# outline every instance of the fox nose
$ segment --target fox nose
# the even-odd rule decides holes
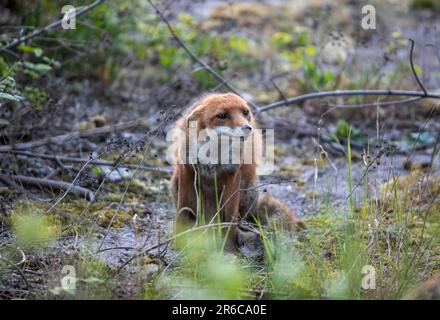
[[[243,129],[244,130],[248,130],[246,131],[252,132],[253,128],[251,125],[248,124],[244,126]]]

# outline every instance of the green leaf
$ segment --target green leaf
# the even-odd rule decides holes
[[[360,143],[365,142],[367,137],[366,137],[364,133],[360,130],[354,127],[351,127],[349,123],[345,120],[341,119],[342,120],[339,120],[336,126],[335,135],[339,140],[343,140],[347,139],[347,137],[350,133],[350,138],[352,141],[356,141]]]
[[[23,43],[21,43],[18,47],[18,49],[24,53],[32,53],[37,57],[41,57],[43,53],[43,50],[40,48],[36,47],[32,47],[27,45]]]
[[[96,283],[100,284],[105,282],[104,280],[96,277],[90,276],[92,277],[88,277],[80,280],[84,283],[86,283],[91,284]]]
[[[21,99],[17,96],[7,93],[3,92],[4,93],[0,92],[0,99],[2,99],[14,101],[19,102],[20,100]]]
[[[38,72],[46,72],[52,70],[52,67],[49,65],[41,63],[37,63],[25,62],[23,64],[27,69]]]
[[[28,249],[39,247],[44,247],[48,242],[50,240],[56,237],[58,233],[56,227],[42,209],[23,205],[16,208],[12,214],[11,220],[13,229],[17,238],[19,245]]]
[[[311,57],[316,55],[316,48],[314,46],[310,45],[306,47],[305,50],[306,55],[311,56]]]
[[[335,133],[338,139],[343,139],[347,138],[348,134],[350,130],[350,126],[348,122],[342,119],[340,120],[339,120],[336,126],[336,131]]]
[[[102,169],[99,167],[93,167],[92,170],[92,172],[98,175],[103,173]]]
[[[324,84],[328,84],[330,82],[334,79],[334,73],[332,71],[326,70],[328,71],[325,71],[323,76],[324,82]]]
[[[271,41],[280,48],[286,47],[292,43],[292,37],[289,33],[283,32],[275,32],[271,37]]]
[[[0,118],[0,126],[10,126],[11,124],[12,123],[8,121],[8,120]]]

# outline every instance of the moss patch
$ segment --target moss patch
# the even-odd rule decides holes
[[[112,225],[112,227],[117,228],[123,227],[131,220],[132,216],[129,211],[125,210],[124,208],[120,208],[116,215],[115,215],[116,209],[116,205],[113,205],[106,203],[101,202],[93,203],[87,208],[89,204],[86,200],[81,199],[78,200],[61,203],[58,206],[59,209],[74,215],[78,216],[82,215],[85,219],[93,221],[98,225],[105,228],[107,228],[114,215],[115,216]],[[68,223],[70,221],[65,221]]]

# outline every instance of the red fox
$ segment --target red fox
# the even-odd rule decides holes
[[[265,215],[271,215],[274,210],[276,215],[281,212],[286,229],[291,230],[295,229],[297,221],[294,211],[290,209],[279,201],[269,196],[259,197],[257,167],[259,163],[258,156],[261,152],[261,146],[262,142],[261,133],[257,130],[253,115],[248,105],[244,99],[233,93],[211,93],[203,96],[195,101],[177,121],[175,125],[176,129],[173,139],[173,160],[174,164],[170,187],[177,210],[176,221],[176,230],[179,232],[193,226],[197,221],[216,222],[219,214],[221,222],[233,222],[238,223],[243,217],[248,218],[261,215],[262,220],[266,221]],[[238,137],[241,145],[238,151],[230,148],[219,153],[211,149],[211,157],[216,160],[229,156],[238,158],[237,162],[225,161],[205,163],[198,158],[190,162],[191,143],[195,144],[193,150],[199,152],[203,149],[196,137],[190,133],[192,128],[199,135],[203,130],[227,137]],[[236,246],[240,230],[236,227],[232,227],[228,234],[229,245]],[[247,153],[248,158],[244,155],[245,150],[251,150]],[[221,142],[216,141],[215,146]]]

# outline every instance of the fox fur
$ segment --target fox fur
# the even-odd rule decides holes
[[[257,155],[261,153],[261,134],[255,130],[257,126],[250,108],[244,99],[233,93],[213,93],[202,96],[193,102],[175,124],[175,128],[180,129],[173,139],[173,172],[170,185],[171,192],[177,210],[176,221],[176,231],[179,232],[193,226],[200,218],[197,213],[203,213],[204,223],[210,223],[219,213],[222,222],[233,222],[238,223],[243,217],[250,218],[258,218],[267,223],[267,216],[279,217],[287,230],[294,230],[297,222],[295,212],[279,200],[268,195],[259,196],[257,169],[259,162]],[[191,123],[196,125],[197,133],[206,128],[220,134],[227,132],[241,137],[243,145],[253,143],[251,161],[235,163],[217,164],[188,163],[188,147],[191,142],[189,138],[189,127]],[[235,246],[238,239],[239,231],[238,227],[232,227],[228,235],[230,245]]]

